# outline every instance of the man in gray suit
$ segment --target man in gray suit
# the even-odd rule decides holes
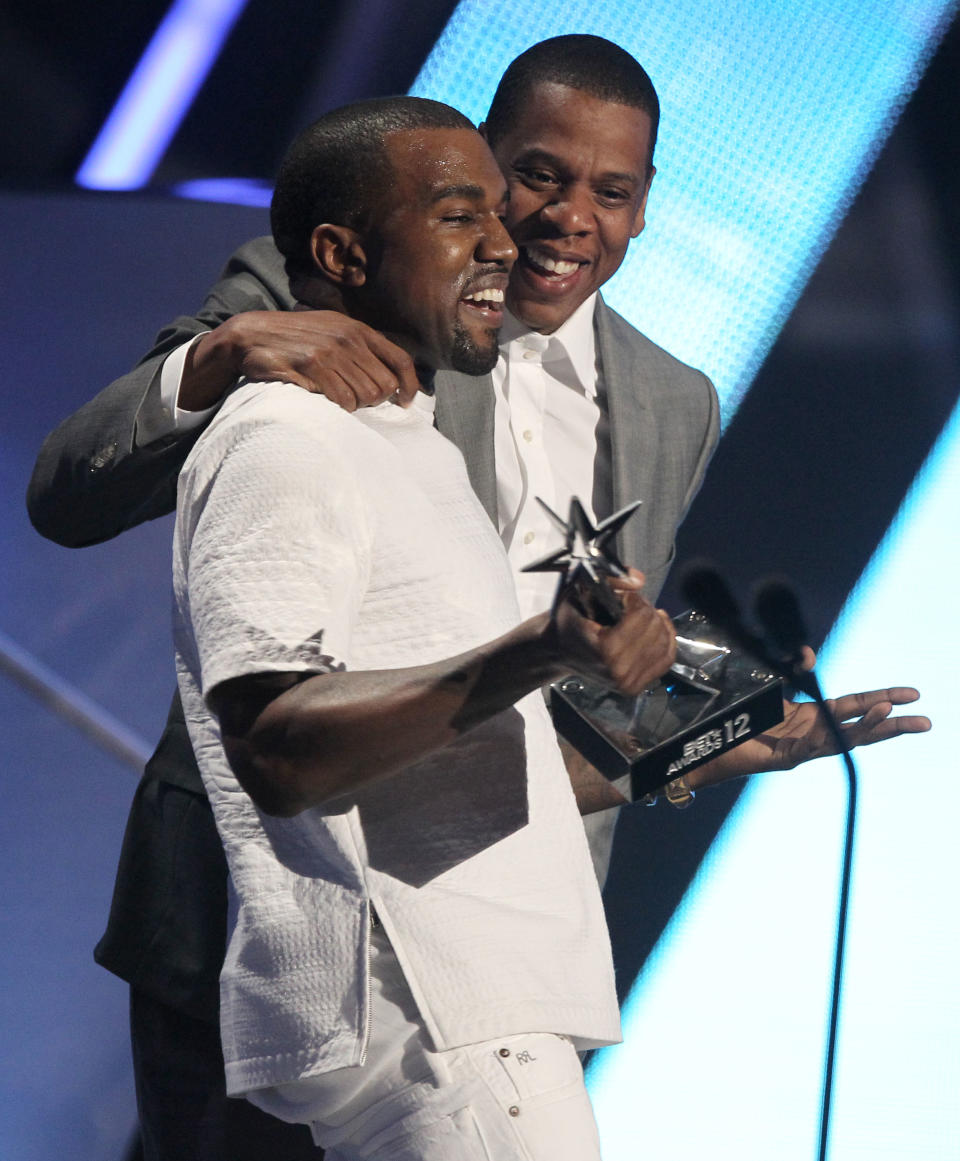
[[[521,252],[506,300],[513,317],[504,331],[500,362],[488,383],[448,374],[437,378],[437,425],[465,454],[472,483],[517,563],[548,550],[532,513],[534,495],[547,495],[561,512],[571,491],[588,500],[597,518],[638,497],[645,502],[620,535],[620,555],[646,571],[646,595],[654,601],[671,560],[675,530],[698,488],[718,436],[718,403],[708,380],[651,343],[605,305],[598,289],[618,269],[631,239],[643,229],[659,110],[650,78],[626,52],[596,37],[560,37],[533,47],[507,70],[492,105],[485,131],[512,193],[507,222]],[[417,390],[412,367],[400,351],[361,327],[317,312],[296,313],[283,265],[269,239],[257,239],[238,250],[196,317],[176,320],[137,369],[113,384],[52,433],[40,455],[29,494],[31,516],[41,533],[69,546],[93,543],[173,508],[178,471],[194,440],[170,421],[176,407],[201,419],[238,375],[297,382],[352,407],[397,393],[403,403]],[[134,1044],[141,1115],[151,1156],[242,1157],[259,1138],[294,1155],[283,1125],[241,1123],[249,1111],[225,1101],[216,1025],[217,978],[223,954],[225,903],[223,859],[177,706],[133,804],[108,931],[98,948],[98,960],[132,984]],[[697,772],[702,781],[783,765],[783,754],[758,742],[734,764]],[[890,705],[875,699],[850,711],[868,712],[856,741],[876,736]],[[616,802],[616,792],[594,782],[579,786],[584,810]],[[591,843],[601,869],[606,862],[614,812],[607,812]],[[823,744],[804,723],[810,749]]]

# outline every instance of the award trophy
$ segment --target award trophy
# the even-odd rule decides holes
[[[674,619],[677,636],[676,660],[668,672],[637,695],[624,695],[583,677],[572,675],[551,685],[550,706],[556,730],[611,781],[630,774],[631,799],[636,802],[708,760],[783,720],[783,682],[752,656],[736,648],[695,609]],[[566,541],[561,549],[526,567],[523,571],[555,571],[561,573],[556,600],[567,599],[584,615],[602,624],[615,624],[621,614],[620,600],[608,586],[605,578],[628,575],[612,546],[613,539],[639,505],[636,501],[594,527],[577,498],[572,498],[567,522],[539,501]]]

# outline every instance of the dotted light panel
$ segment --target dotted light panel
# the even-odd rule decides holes
[[[717,4],[707,0],[623,0],[537,0],[500,7],[483,0],[462,0],[410,92],[452,103],[477,122],[483,119],[498,78],[514,56],[545,36],[573,32],[600,34],[622,45],[647,67],[662,101],[661,135],[645,231],[605,293],[610,303],[641,330],[683,360],[705,370],[717,384],[726,421],[732,415],[917,80],[953,5],[940,0],[754,0],[750,3]]]

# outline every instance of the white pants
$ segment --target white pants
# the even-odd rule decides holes
[[[252,1103],[282,1120],[309,1123],[316,1142],[325,1148],[327,1161],[600,1161],[598,1135],[578,1056],[568,1038],[549,1034],[525,1034],[440,1052],[433,1050],[386,934],[377,928],[371,940],[371,1028],[365,1064],[247,1095]]]

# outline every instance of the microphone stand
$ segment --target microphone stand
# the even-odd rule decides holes
[[[813,678],[812,684],[816,691],[814,698],[823,714],[843,760],[846,776],[848,797],[839,894],[829,1021],[825,1057],[817,1159],[826,1161],[827,1155],[843,972],[857,811],[858,787],[857,771],[849,748],[835,717],[825,703],[818,682]]]
[[[815,675],[800,669],[800,643],[805,636],[796,599],[787,586],[775,581],[767,585],[765,599],[757,600],[757,612],[780,651],[769,648],[765,640],[745,625],[738,606],[721,575],[708,564],[689,569],[683,587],[687,598],[740,645],[792,685],[812,698],[820,710],[844,763],[848,792],[847,812],[840,882],[830,1011],[825,1056],[817,1159],[826,1161],[827,1156],[849,903],[857,809],[858,785],[856,768],[844,735],[834,715],[827,705]]]

